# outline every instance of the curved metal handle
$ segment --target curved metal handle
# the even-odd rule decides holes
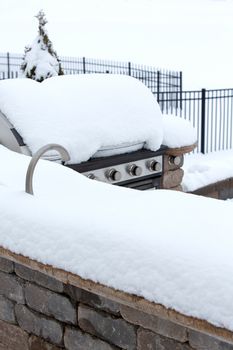
[[[48,144],[39,149],[33,156],[30,162],[27,170],[25,187],[25,191],[29,194],[33,195],[33,176],[36,165],[38,161],[45,152],[52,150],[56,150],[61,156],[63,162],[70,160],[70,157],[68,151],[62,146],[58,144]]]

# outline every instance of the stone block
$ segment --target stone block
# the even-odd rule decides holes
[[[11,323],[15,323],[14,305],[14,303],[4,297],[0,295],[0,320],[6,321]]]
[[[2,271],[8,273],[12,273],[14,270],[14,263],[11,261],[5,258],[1,257],[0,258],[0,271]]]
[[[26,332],[25,332],[17,326],[1,321],[0,322],[0,349],[3,350],[29,350],[28,345],[28,336]]]
[[[63,283],[49,276],[38,271],[33,270],[29,268],[19,264],[15,264],[15,273],[20,277],[28,281],[33,282],[46,288],[56,292],[62,293],[64,288],[63,287]]]
[[[177,341],[160,336],[150,331],[145,330],[141,328],[140,327],[138,331],[137,346],[137,350],[194,350],[187,344],[181,343]],[[207,350],[211,350],[213,349],[209,349]]]
[[[68,298],[64,296],[35,285],[28,283],[25,287],[25,297],[27,305],[34,310],[38,311],[48,316],[52,316],[58,320],[68,323],[75,324],[77,323],[76,310]]]
[[[80,330],[70,328],[66,328],[64,338],[64,342],[66,349],[71,350],[116,350],[117,348],[101,340],[91,336],[89,334],[81,332]]]
[[[175,187],[181,184],[184,172],[183,169],[178,169],[173,171],[173,170],[165,172],[162,178],[162,188],[168,189],[171,188]]]
[[[129,350],[136,350],[136,332],[135,327],[131,325],[124,320],[120,318],[114,318],[107,314],[102,312],[98,312],[86,306],[80,305],[78,308],[78,320],[80,328],[84,331],[101,338],[121,348]]]
[[[24,303],[24,299],[23,286],[19,278],[18,278],[14,275],[7,274],[2,272],[0,272],[0,282],[1,280],[0,287],[0,295],[3,295],[12,300],[18,303],[22,304]]]
[[[32,350],[59,350],[61,349],[56,346],[47,342],[40,338],[33,335],[29,339],[29,349]]]
[[[55,344],[60,345],[62,342],[63,333],[63,329],[61,325],[57,321],[46,318],[38,314],[33,312],[26,307],[22,305],[16,305],[15,308],[16,318],[21,328],[28,332],[43,338],[48,341]]]
[[[177,340],[181,342],[187,342],[187,329],[184,327],[168,320],[163,319],[159,317],[147,314],[132,308],[121,305],[121,314],[124,319],[129,322],[147,329],[151,330],[156,333],[163,336]]]
[[[183,189],[181,185],[178,185],[178,186],[168,189],[171,190],[183,192]]]
[[[210,336],[210,335],[193,330],[189,330],[189,340],[190,346],[194,348],[196,350],[233,350],[233,342],[231,343],[223,340],[217,337]]]
[[[69,285],[67,285],[64,290],[73,300],[93,307],[97,309],[103,310],[113,314],[118,315],[120,314],[120,306],[118,303],[106,298],[84,290],[80,288]]]

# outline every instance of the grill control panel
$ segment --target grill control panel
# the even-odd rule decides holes
[[[145,159],[137,160],[130,163],[129,162],[112,166],[112,167],[101,168],[87,172],[83,172],[83,175],[87,176],[88,178],[95,179],[100,181],[114,184],[135,179],[139,179],[143,177],[156,174],[159,175],[161,174],[163,167],[163,156],[161,155],[159,156],[153,157]]]

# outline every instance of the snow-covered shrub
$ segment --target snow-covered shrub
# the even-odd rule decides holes
[[[35,80],[41,82],[47,78],[54,76],[60,75],[64,75],[56,52],[54,51],[52,43],[49,38],[45,26],[47,22],[44,12],[42,10],[35,16],[39,22],[39,31],[38,35],[33,42],[31,46],[25,47],[25,53],[21,67],[24,76]]]

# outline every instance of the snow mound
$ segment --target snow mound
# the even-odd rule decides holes
[[[107,148],[111,145],[116,146],[127,143],[144,143],[144,147],[156,151],[161,145],[163,136],[162,117],[160,109],[151,91],[137,79],[124,75],[102,74],[78,74],[53,77],[39,83],[29,79],[4,80],[0,82],[0,109],[7,117],[21,135],[33,154],[41,147],[49,143],[59,143],[67,149],[71,157],[71,163],[77,163],[90,159],[100,148]]]
[[[138,191],[106,184],[88,179],[66,167],[44,160],[40,160],[36,169],[34,181],[35,197],[23,192],[26,171],[30,158],[10,151],[0,145],[0,159],[2,165],[0,175],[0,220],[1,224],[0,245],[12,251],[77,274],[83,278],[92,280],[120,290],[134,294],[176,310],[182,313],[206,320],[218,326],[233,330],[233,273],[232,248],[233,244],[232,211],[232,203],[167,190],[145,191]]]
[[[178,116],[170,114],[164,114],[162,119],[164,135],[163,133],[163,144],[171,148],[178,148],[186,146],[193,145],[197,140],[197,132],[196,130],[189,121],[183,119]]]

